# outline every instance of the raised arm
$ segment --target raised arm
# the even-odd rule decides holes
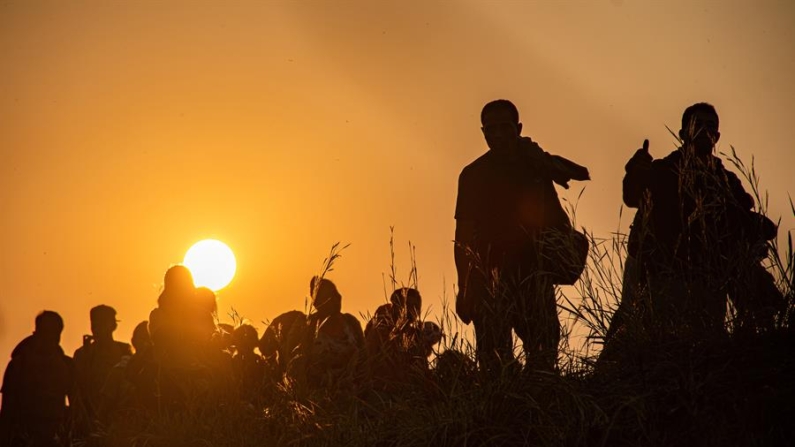
[[[648,186],[648,182],[653,159],[649,152],[649,140],[644,140],[643,147],[637,150],[633,156],[627,163],[625,167],[625,175],[623,181],[623,201],[628,207],[637,208],[639,205],[644,192]]]

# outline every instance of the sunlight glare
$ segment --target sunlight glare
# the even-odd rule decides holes
[[[236,270],[236,260],[233,252],[227,245],[220,241],[212,239],[206,239],[196,243],[186,252],[183,263],[192,273],[196,287],[207,287],[214,291],[218,291],[228,285],[234,277]]]

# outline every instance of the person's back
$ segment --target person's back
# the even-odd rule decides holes
[[[309,351],[308,378],[311,384],[316,386],[331,385],[342,379],[352,379],[358,368],[363,349],[363,335],[361,325],[354,315],[344,313],[338,313],[318,318],[317,314],[309,316],[309,327],[314,333],[311,347]]]
[[[291,364],[300,354],[299,350],[307,332],[307,315],[300,311],[294,310],[283,313],[274,318],[264,332],[259,341],[258,347],[269,368],[274,380],[281,380],[282,376],[291,369]]]
[[[50,445],[64,419],[66,411],[66,398],[72,389],[74,381],[74,370],[71,358],[67,357],[59,345],[60,335],[63,328],[63,321],[57,313],[45,310],[36,319],[36,331],[17,345],[13,352],[3,378],[2,393],[2,407],[0,411],[0,444],[4,445],[24,439],[46,445]]]

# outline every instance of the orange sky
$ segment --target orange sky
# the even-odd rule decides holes
[[[576,220],[602,237],[628,225],[627,215],[619,222],[623,165],[647,137],[654,156],[662,157],[675,147],[664,125],[677,129],[682,110],[693,102],[711,101],[721,114],[722,151],[734,145],[748,163],[753,155],[774,217],[785,215],[780,234],[795,227],[786,195],[795,192],[792,142],[795,138],[795,2],[712,1],[400,2],[131,2],[0,1],[0,210],[0,357],[7,358],[14,345],[32,331],[34,315],[44,308],[59,311],[67,322],[61,345],[71,354],[89,330],[88,309],[101,302],[116,307],[122,321],[116,338],[128,340],[133,327],[154,307],[163,273],[196,241],[210,236],[227,242],[238,256],[238,275],[218,296],[222,316],[233,308],[262,328],[261,322],[289,309],[303,309],[307,286],[334,242],[351,243],[330,275],[344,296],[343,310],[354,313],[371,312],[384,301],[383,277],[389,270],[389,228],[394,225],[399,279],[409,281],[409,241],[416,246],[420,290],[435,316],[455,282],[452,245],[457,177],[461,168],[486,150],[477,122],[482,104],[502,96],[516,102],[526,133],[548,150],[589,166],[593,180],[560,194],[574,200],[585,185]]]

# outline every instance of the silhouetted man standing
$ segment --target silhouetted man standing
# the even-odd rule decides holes
[[[482,129],[489,151],[464,168],[459,178],[456,212],[455,258],[458,276],[459,292],[456,303],[456,311],[464,323],[474,322],[478,360],[482,368],[493,373],[513,359],[511,329],[522,340],[528,366],[534,369],[553,370],[556,362],[560,332],[554,289],[554,278],[544,273],[550,266],[546,265],[540,242],[551,232],[558,231],[564,233],[571,230],[570,222],[559,201],[553,182],[568,188],[568,180],[589,180],[587,169],[560,157],[549,155],[528,137],[521,137],[522,128],[516,107],[508,100],[497,100],[486,104],[481,113]]]
[[[768,273],[759,264],[759,244],[775,236],[775,226],[767,218],[752,212],[754,200],[744,189],[738,177],[724,167],[720,159],[712,154],[720,137],[718,114],[711,104],[697,103],[684,110],[679,136],[683,145],[664,158],[653,161],[647,139],[626,165],[626,173],[623,183],[623,198],[626,206],[638,208],[630,233],[621,306],[611,325],[610,338],[621,332],[630,321],[640,321],[643,329],[660,336],[700,336],[723,333],[726,315],[727,295],[731,290],[743,290],[735,285],[748,281],[765,283]],[[737,300],[753,300],[751,296],[736,296]]]
[[[91,422],[96,418],[101,400],[101,391],[109,374],[114,366],[120,362],[124,356],[132,356],[132,351],[129,344],[122,342],[118,342],[113,339],[113,332],[117,329],[116,310],[106,305],[100,305],[91,309],[90,314],[92,336],[84,336],[83,346],[77,349],[74,355],[75,368],[77,379],[77,389],[79,408]]]
[[[57,433],[64,420],[66,411],[66,398],[73,386],[74,380],[73,364],[70,358],[65,355],[59,344],[64,324],[60,315],[52,311],[43,311],[36,317],[34,333],[18,344],[14,350],[4,375],[2,390],[2,410],[0,414],[0,445],[10,445],[55,446]]]

